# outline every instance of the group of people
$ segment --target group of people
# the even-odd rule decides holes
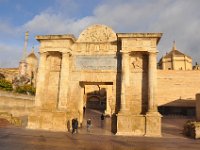
[[[75,118],[73,119],[72,120],[72,134],[77,133],[78,133],[78,120],[79,119]],[[92,124],[92,123],[91,119],[88,119],[87,122],[87,127],[86,125],[87,129],[87,132],[90,132]],[[104,116],[102,113],[101,118],[101,127],[103,127],[103,124]]]

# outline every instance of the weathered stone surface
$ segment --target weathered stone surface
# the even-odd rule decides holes
[[[67,123],[68,119],[70,122],[71,118],[67,118],[70,116],[67,116],[66,112],[60,112],[44,110],[38,110],[28,116],[28,124],[27,128],[36,129],[40,129],[52,131],[67,131]],[[68,125],[71,126],[71,124]]]
[[[35,97],[33,96],[26,95],[20,94],[9,92],[4,91],[0,91],[0,112],[7,112],[13,115],[18,117],[20,116],[24,116],[28,114],[32,111],[34,107],[34,103]]]
[[[85,106],[89,98],[86,94],[96,92],[105,88],[106,94],[106,108],[105,113],[110,116],[119,113],[117,118],[118,122],[116,125],[118,128],[116,133],[121,134],[144,135],[146,126],[145,119],[145,114],[150,110],[152,111],[156,104],[155,98],[156,92],[155,90],[157,77],[155,76],[156,72],[156,47],[162,35],[161,33],[143,33],[117,34],[109,27],[102,25],[92,25],[82,32],[77,40],[69,35],[61,35],[37,36],[37,38],[40,42],[40,52],[41,54],[37,80],[36,105],[40,113],[34,112],[29,118],[29,123],[28,127],[32,128],[50,130],[66,130],[66,121],[69,122],[73,118],[78,118],[79,122],[82,123],[83,117],[83,106]],[[160,121],[156,122],[160,127]],[[68,111],[68,115],[63,115]],[[34,118],[39,116],[38,120]]]
[[[143,115],[138,115],[122,114],[118,114],[117,117],[117,135],[125,135],[140,136],[144,136],[145,134],[145,116]]]
[[[83,31],[80,35],[77,41],[78,42],[93,42],[91,43],[100,42],[112,42],[117,40],[117,37],[115,33],[112,29],[107,26],[98,24],[90,26]]]
[[[113,123],[117,128],[117,134],[132,135],[161,136],[161,117],[157,112],[157,106],[189,106],[194,107],[195,94],[199,92],[200,74],[198,70],[194,71],[164,70],[156,70],[157,45],[163,33],[116,33],[110,28],[103,25],[93,25],[84,30],[77,39],[72,35],[57,35],[37,36],[36,38],[40,43],[40,62],[37,77],[37,88],[35,100],[35,104],[26,100],[20,100],[12,103],[10,100],[6,103],[7,98],[1,101],[2,105],[0,109],[5,110],[14,114],[29,114],[28,121],[28,128],[37,129],[42,129],[56,131],[67,131],[67,124],[71,124],[72,118],[78,118],[79,122],[83,123],[83,106],[86,106],[89,100],[97,100],[104,101],[105,105],[105,115],[112,116],[117,114],[117,123]],[[100,93],[103,89],[106,94],[102,97],[91,98],[88,94],[95,93]],[[31,106],[35,106],[35,112]],[[200,114],[198,108],[197,115]]]
[[[22,120],[21,122],[20,118],[16,117],[13,117],[13,115],[9,113],[5,112],[0,112],[0,118],[5,119],[10,123],[16,126],[21,126],[22,124]]]
[[[13,77],[18,75],[19,71],[18,68],[0,68],[0,73],[4,75],[6,80],[11,81],[12,81]]]
[[[147,112],[146,119],[146,127],[145,136],[149,136],[153,137],[153,136],[157,137],[161,136],[161,115],[157,112],[149,112],[148,114]]]
[[[200,71],[196,70],[190,70],[185,71],[177,70],[158,70],[157,73],[157,87],[156,104],[159,106],[170,106],[189,107],[195,107],[196,102],[195,101],[195,96],[198,92],[199,94],[200,75]]]

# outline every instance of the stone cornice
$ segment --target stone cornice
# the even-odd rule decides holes
[[[163,33],[117,33],[117,37],[120,39],[125,38],[157,38],[157,44],[159,42],[161,37],[162,37]]]
[[[74,43],[76,41],[76,37],[75,39],[74,35],[70,34],[66,34],[62,35],[39,35],[34,37],[39,41],[44,40],[58,40],[67,39],[71,39]]]

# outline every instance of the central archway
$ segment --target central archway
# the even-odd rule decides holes
[[[92,121],[92,131],[93,133],[97,133],[112,134],[112,126],[111,128],[112,121],[111,117],[112,113],[109,102],[109,95],[113,95],[112,94],[109,89],[112,88],[113,84],[113,82],[87,82],[81,81],[80,84],[83,90],[82,90],[84,97],[82,104],[83,104],[83,127],[86,126],[86,123],[88,119],[91,119]],[[104,120],[101,120],[101,115],[103,114],[104,116]]]

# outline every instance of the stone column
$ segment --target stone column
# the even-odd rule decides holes
[[[111,112],[112,114],[111,109],[112,95],[113,90],[112,92],[112,86],[110,85],[108,85],[106,89],[107,93],[106,107],[106,109],[105,114],[111,116],[112,115]]]
[[[126,103],[126,86],[130,85],[129,84],[129,53],[127,52],[122,52],[122,62],[121,77],[121,105],[120,112],[123,112],[127,110]]]
[[[60,110],[66,109],[68,96],[69,84],[69,63],[70,63],[69,61],[70,53],[62,53],[61,71],[60,80],[59,95],[58,109],[62,109]]]
[[[84,92],[84,88],[82,87],[80,87],[80,97],[78,109],[79,119],[80,126],[82,126],[83,121],[83,117],[84,113],[83,115],[84,111],[83,113],[84,99],[85,97]]]
[[[151,51],[149,54],[148,70],[148,112],[158,111],[157,110],[155,107],[155,97],[156,93],[157,77],[157,65],[156,54],[157,56],[156,52],[152,53]]]
[[[47,54],[46,52],[44,53],[40,53],[40,60],[38,70],[37,80],[36,89],[35,104],[35,106],[40,107],[41,107],[42,101],[43,99],[44,101],[45,84],[46,76],[45,78],[46,72],[46,64]]]
[[[148,111],[145,117],[146,117],[145,123],[146,123],[145,127],[146,131],[145,132],[145,136],[161,136],[161,116],[157,110],[157,107],[155,103],[156,92],[157,76],[157,69],[156,52],[149,52],[149,56],[148,71]]]

